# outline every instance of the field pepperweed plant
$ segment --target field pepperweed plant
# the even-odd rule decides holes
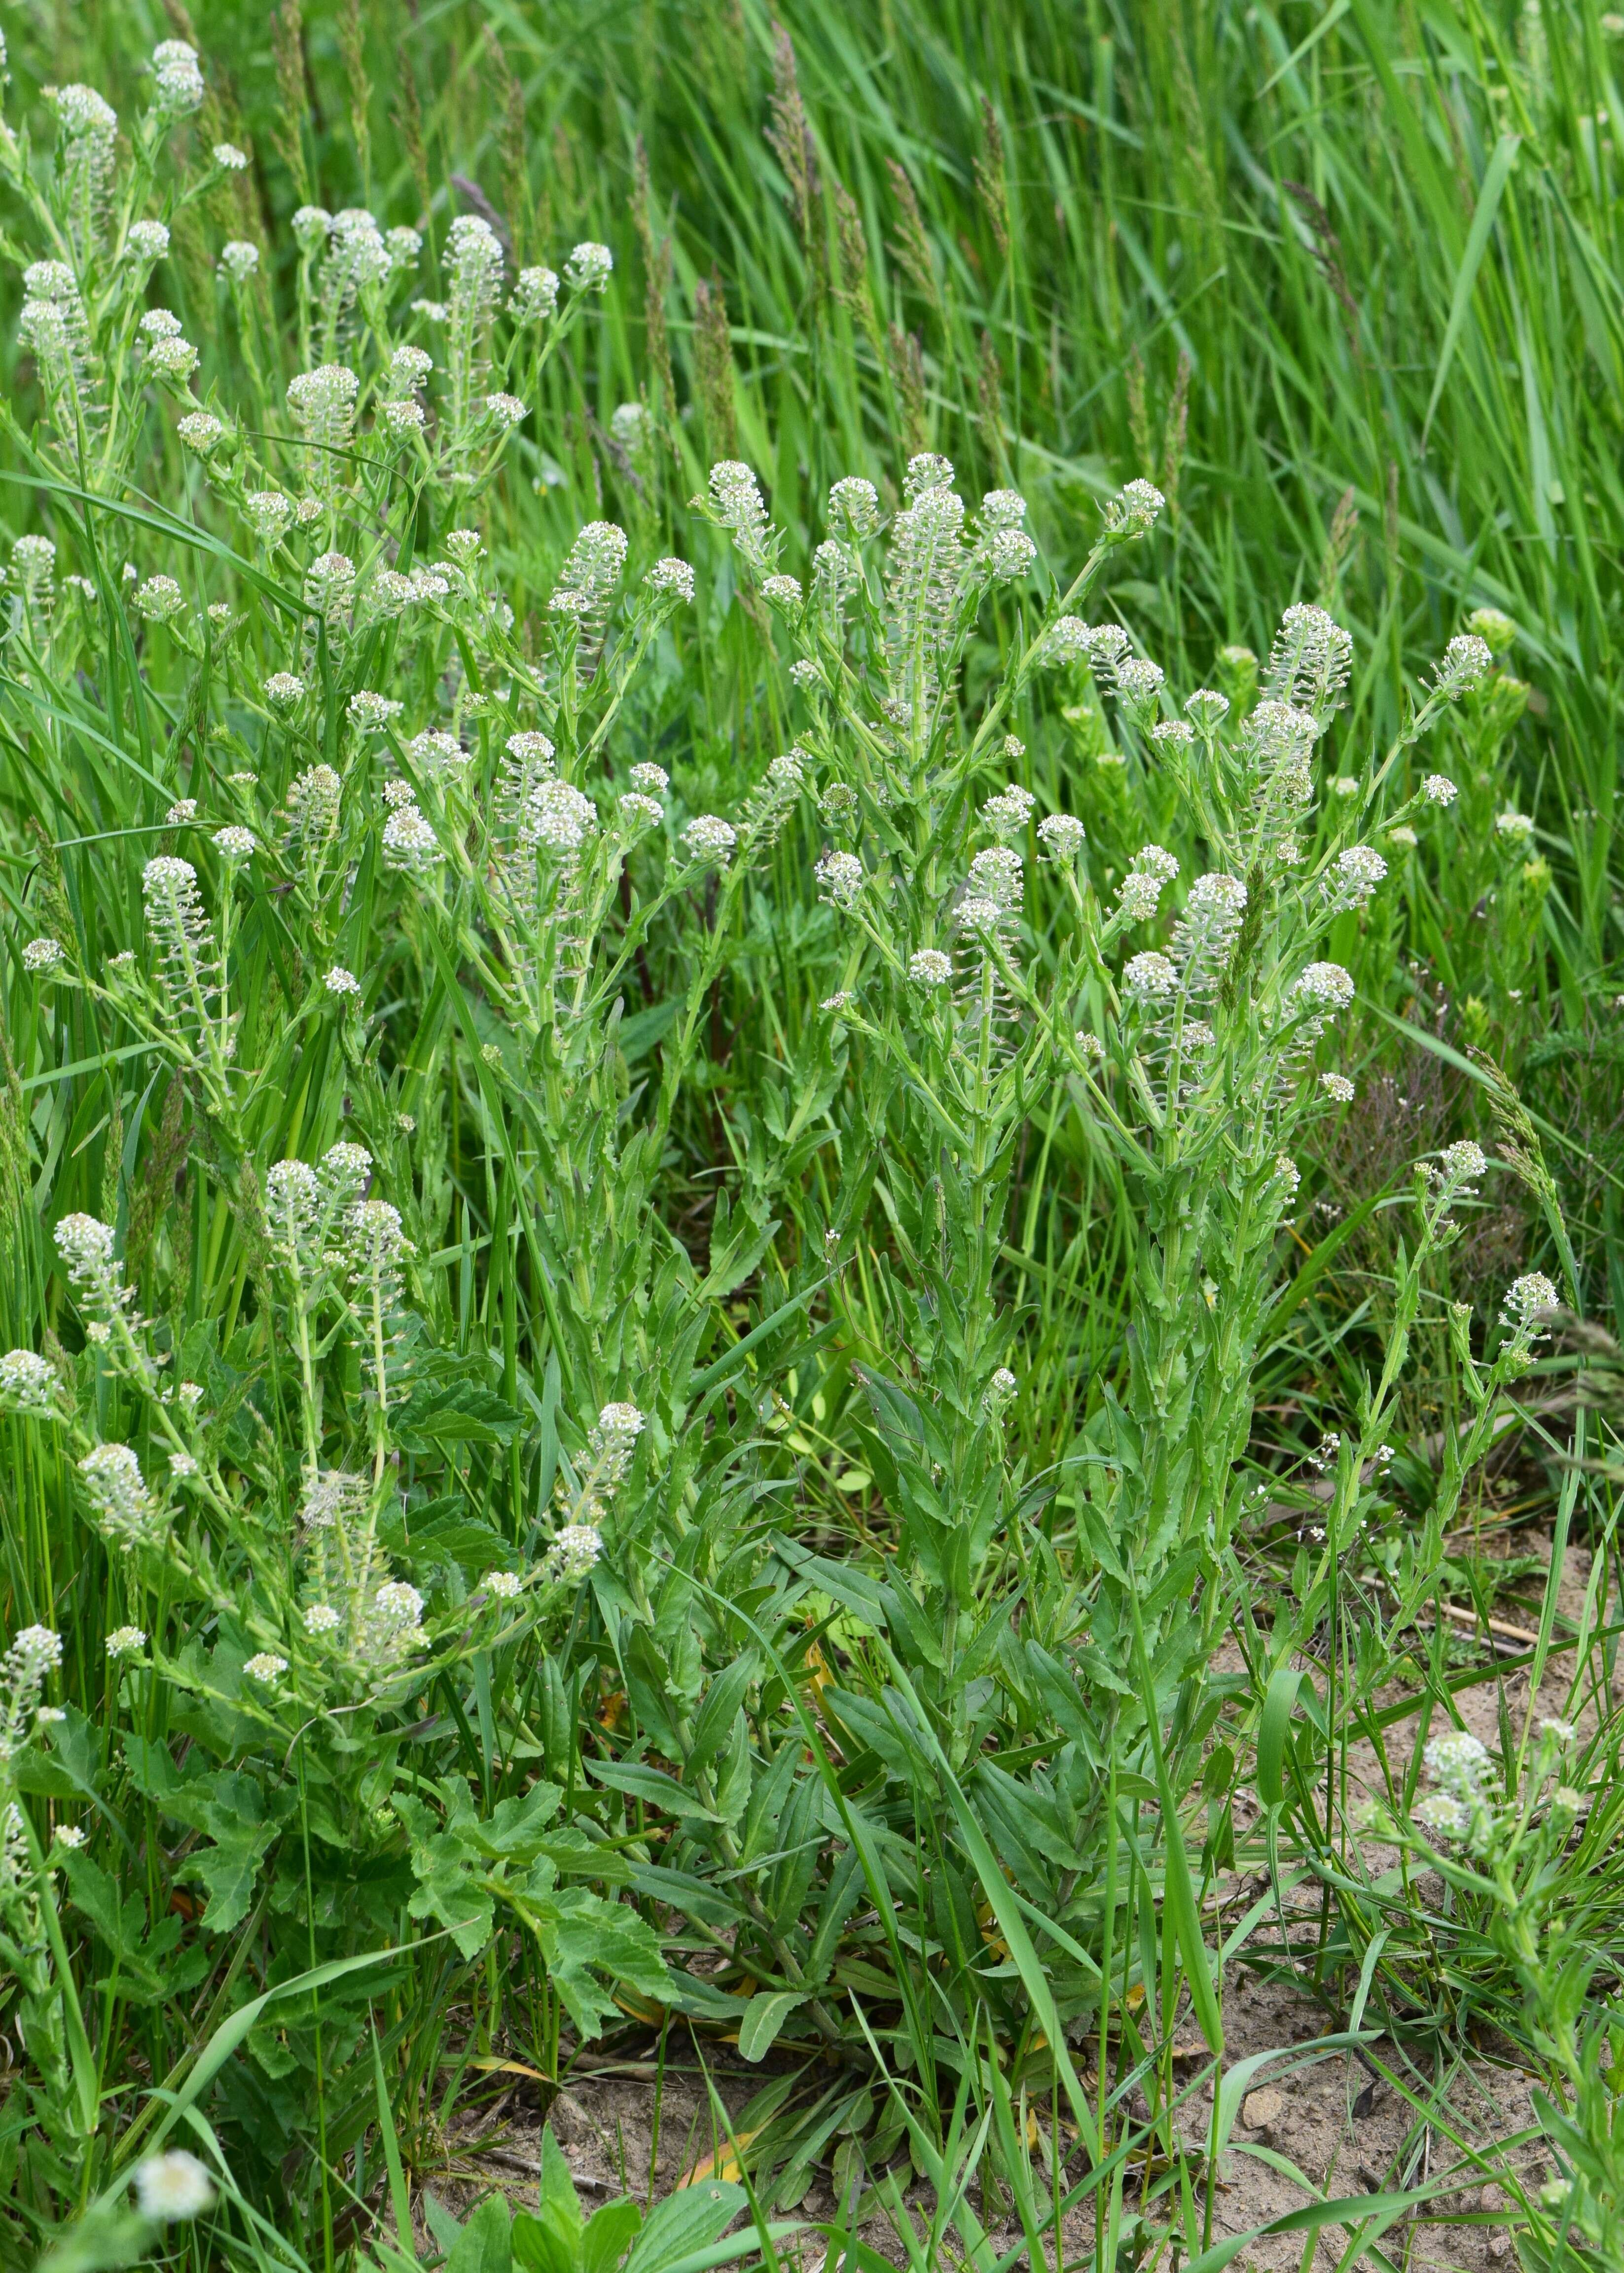
[[[281,244],[224,229],[246,169],[190,41],[155,47],[132,118],[79,83],[0,123],[28,394],[3,409],[14,488],[3,635],[4,1646],[0,1663],[0,2254],[7,2264],[535,2265],[669,2273],[831,2250],[847,2262],[1220,2267],[1259,2241],[1224,2210],[1244,2093],[1304,2057],[1226,2041],[1228,1995],[1248,1968],[1314,2013],[1315,2059],[1352,2053],[1417,2119],[1372,2185],[1312,2179],[1285,2231],[1375,2265],[1488,2178],[1529,2266],[1624,2263],[1620,1905],[1598,1876],[1614,1837],[1607,1337],[1580,1324],[1583,1273],[1545,1137],[1499,1063],[1488,1008],[1531,986],[1553,874],[1509,790],[1518,626],[1483,607],[1420,666],[1397,734],[1363,741],[1355,635],[1291,583],[1267,652],[1217,643],[1205,686],[1164,674],[1133,601],[1179,514],[1145,476],[1061,517],[921,446],[836,478],[808,535],[740,456],[697,461],[654,346],[643,395],[603,428],[598,510],[553,544],[524,515],[566,480],[573,369],[620,284],[605,244],[522,259],[496,211],[432,206],[417,227],[301,201]],[[551,2099],[601,2062],[710,2075],[710,2184],[583,2214],[550,2133],[530,2193],[471,2146],[493,2077]],[[1558,1459],[1553,1556],[1522,1704],[1501,1690],[1497,1746],[1465,1729],[1461,1701],[1496,1665],[1475,1535],[1492,1464],[1535,1427]],[[1355,1138],[1389,1077],[1366,1001],[1455,1069],[1457,1119],[1364,1156]],[[1467,1032],[1380,1008],[1424,935],[1420,875],[1484,920],[1443,930]],[[1449,2089],[1490,2053],[1538,2080],[1522,2133],[1473,2132]],[[1503,1266],[1477,1239],[1490,1183],[1526,1196]],[[1580,1524],[1594,1552],[1577,1610],[1558,1586]],[[695,723],[726,684],[743,690],[729,738]]]

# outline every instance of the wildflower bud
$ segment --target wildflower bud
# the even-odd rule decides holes
[[[1154,716],[1166,677],[1160,666],[1147,659],[1126,656],[1115,666],[1116,690],[1120,702],[1143,724]]]
[[[394,869],[420,874],[439,864],[440,848],[434,830],[413,802],[401,804],[385,821],[381,840],[385,864]]]
[[[360,983],[353,972],[342,966],[335,965],[325,975],[324,984],[328,993],[336,998],[359,1000],[362,994]]]
[[[722,461],[712,466],[709,479],[710,503],[718,524],[741,535],[757,532],[765,527],[766,511],[756,477],[749,467],[738,461]]]
[[[21,951],[21,959],[24,969],[32,974],[43,975],[60,968],[65,960],[65,950],[55,938],[39,937],[26,942]]]
[[[1460,1800],[1446,1793],[1432,1793],[1418,1801],[1413,1809],[1413,1820],[1434,1838],[1454,1841],[1464,1840],[1470,1833],[1472,1819],[1471,1810]]]
[[[905,498],[910,505],[931,491],[950,489],[954,478],[954,467],[950,460],[936,453],[920,453],[910,459],[905,474]]]
[[[396,225],[385,232],[384,240],[390,275],[396,274],[416,265],[421,254],[423,239],[419,231],[403,225]]]
[[[1214,690],[1203,688],[1195,691],[1187,698],[1184,706],[1185,713],[1198,733],[1207,735],[1214,733],[1228,715],[1230,706],[1228,697]]]
[[[556,311],[560,280],[550,267],[538,266],[520,269],[508,304],[508,312],[516,325],[525,326],[549,319]]]
[[[305,692],[304,681],[294,673],[277,672],[265,681],[264,692],[268,701],[278,709],[289,710],[302,699]]]
[[[1320,1086],[1335,1103],[1345,1104],[1353,1101],[1356,1094],[1355,1084],[1344,1076],[1334,1071],[1327,1071],[1320,1076]]]
[[[1466,631],[1482,640],[1495,658],[1507,652],[1518,638],[1518,628],[1515,621],[1500,611],[1491,606],[1476,609],[1467,617]]]
[[[250,858],[257,849],[257,840],[252,831],[240,826],[229,825],[214,832],[213,842],[224,859],[230,864]]]
[[[1195,737],[1192,728],[1183,720],[1160,721],[1150,729],[1150,739],[1159,755],[1165,757],[1177,754],[1181,754],[1193,746]]]
[[[277,491],[249,491],[243,499],[244,510],[258,540],[271,548],[279,544],[296,519],[296,509],[291,499]]]
[[[149,264],[154,263],[167,253],[170,240],[169,229],[162,222],[154,220],[141,220],[132,223],[126,234],[126,247],[132,259]]]
[[[183,337],[169,336],[155,339],[147,349],[147,360],[149,367],[162,377],[179,386],[190,379],[199,363],[198,349]]]
[[[1494,825],[1497,835],[1503,843],[1514,847],[1521,847],[1527,844],[1534,834],[1535,824],[1530,816],[1509,808],[1497,815]]]
[[[117,1661],[144,1647],[147,1639],[146,1632],[137,1625],[126,1624],[114,1629],[106,1636],[105,1649],[108,1658]]]
[[[261,1652],[251,1656],[245,1661],[243,1670],[252,1678],[267,1684],[274,1684],[288,1669],[288,1660],[275,1653]]]
[[[603,1554],[601,1535],[594,1526],[584,1524],[567,1524],[554,1535],[546,1561],[546,1576],[557,1582],[574,1582],[586,1576]]]
[[[1387,840],[1389,844],[1403,851],[1409,851],[1416,848],[1419,842],[1416,830],[1405,824],[1397,824],[1387,831]]]
[[[506,1571],[488,1571],[480,1582],[480,1591],[496,1601],[508,1602],[516,1598],[523,1590],[523,1579],[516,1573]]]
[[[981,504],[981,521],[989,530],[1017,529],[1026,514],[1026,502],[1020,493],[1013,490],[1003,489],[991,491],[984,494]]]
[[[1327,962],[1315,962],[1307,967],[1291,987],[1288,1000],[1295,1006],[1316,1012],[1334,1012],[1346,1009],[1354,998],[1355,987],[1350,974],[1341,965]]]
[[[1357,777],[1350,775],[1342,775],[1335,777],[1330,784],[1331,794],[1339,799],[1345,799],[1356,797],[1359,794],[1360,784]]]
[[[1471,1140],[1460,1140],[1443,1148],[1435,1177],[1452,1192],[1469,1196],[1477,1181],[1485,1174],[1488,1163],[1482,1148]]]
[[[1019,906],[1022,896],[1023,871],[1021,859],[1011,847],[994,847],[975,855],[970,865],[967,880],[970,893],[992,900],[1001,910]]]
[[[1018,581],[1030,573],[1037,559],[1036,546],[1025,532],[1017,529],[1000,527],[992,531],[987,544],[986,559],[989,568],[995,580],[1004,582]]]
[[[653,762],[643,761],[631,767],[629,778],[635,790],[651,796],[664,793],[669,788],[669,776],[664,769]],[[553,754],[552,745],[548,742],[545,754],[550,759]],[[533,738],[538,741],[545,742],[546,737],[538,735]],[[511,740],[508,746],[511,750],[514,746]]]
[[[222,249],[219,264],[221,274],[231,283],[239,287],[246,284],[258,270],[260,258],[258,246],[250,241],[234,240],[227,243]]]
[[[241,172],[246,170],[249,161],[247,154],[237,146],[227,142],[213,145],[211,155],[214,164],[224,172]]]
[[[504,434],[522,423],[528,414],[528,406],[521,400],[507,393],[497,392],[485,396],[484,407],[488,418]]]
[[[658,826],[664,817],[664,809],[657,799],[632,791],[619,797],[616,808],[621,828],[628,835],[638,834],[645,829]]]
[[[1502,1302],[1500,1319],[1518,1341],[1530,1345],[1538,1337],[1534,1331],[1540,1317],[1556,1309],[1560,1300],[1555,1284],[1544,1273],[1533,1272],[1518,1277],[1507,1289]]]

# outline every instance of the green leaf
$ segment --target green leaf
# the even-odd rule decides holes
[[[578,2262],[581,2273],[612,2273],[643,2224],[641,2208],[632,2198],[627,2197],[602,2205],[588,2222],[582,2237]]]
[[[466,2220],[456,2242],[447,2254],[443,2273],[510,2273],[510,2215],[506,2198],[499,2193],[489,2196]]]
[[[424,1452],[434,1444],[457,1442],[508,1445],[523,1427],[523,1415],[494,1392],[477,1384],[465,1381],[417,1390],[393,1419],[392,1432],[397,1443],[407,1452]]]
[[[733,2219],[748,2208],[748,2196],[743,2187],[724,2181],[703,2181],[678,2190],[655,2207],[638,2235],[626,2262],[626,2273],[672,2273],[686,2258],[718,2241]]]
[[[1299,1669],[1281,1666],[1271,1677],[1266,1692],[1257,1744],[1256,1779],[1258,1792],[1267,1806],[1276,1807],[1282,1804],[1284,1796],[1283,1765],[1291,1720],[1304,1673]]]
[[[759,1992],[748,2001],[748,2008],[739,2032],[739,2051],[743,2059],[756,2064],[766,2056],[789,2015],[808,2000],[804,1995],[791,1992]]]

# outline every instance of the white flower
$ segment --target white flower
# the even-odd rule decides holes
[[[590,1525],[571,1524],[563,1526],[554,1536],[548,1554],[546,1568],[549,1577],[560,1581],[575,1581],[587,1574],[603,1554],[601,1534]]]
[[[1492,655],[1485,640],[1473,634],[1462,634],[1451,639],[1438,668],[1437,691],[1450,701],[1479,686],[1492,666]]]
[[[850,990],[841,990],[821,1001],[819,1006],[823,1012],[838,1016],[850,1008],[855,998]]]
[[[971,896],[990,899],[1001,911],[1013,909],[1020,904],[1023,883],[1023,867],[1019,855],[1008,846],[994,846],[976,854],[970,863],[967,881]]]
[[[1328,962],[1316,962],[1307,966],[1290,989],[1289,1001],[1317,1011],[1334,1011],[1346,1009],[1355,996],[1353,978],[1342,965]]]
[[[137,2165],[133,2176],[139,2206],[142,2214],[152,2220],[167,2222],[193,2219],[210,2208],[214,2201],[214,2186],[202,2163],[184,2149],[174,2149],[150,2156]]]
[[[523,1590],[523,1579],[518,1574],[507,1571],[494,1570],[486,1573],[480,1583],[482,1590],[498,1601],[510,1601],[517,1597]]]
[[[829,519],[831,525],[844,524],[844,534],[858,541],[871,534],[878,523],[879,495],[874,484],[862,476],[849,476],[835,481],[829,494]]]
[[[44,973],[58,969],[65,960],[65,952],[59,941],[51,937],[42,936],[27,941],[21,950],[21,959],[24,969],[32,973]]]
[[[214,164],[225,171],[242,171],[246,169],[249,162],[246,154],[234,145],[223,142],[214,146],[211,154]]]
[[[328,993],[336,997],[360,998],[362,992],[360,983],[353,972],[342,966],[335,965],[326,973],[324,983]]]
[[[509,394],[498,391],[485,398],[485,409],[493,423],[505,431],[521,424],[528,414],[528,405]]]
[[[1148,659],[1127,656],[1116,665],[1115,677],[1118,698],[1132,710],[1143,716],[1153,714],[1164,682],[1165,675],[1161,667]]]
[[[1509,649],[1518,637],[1518,628],[1515,621],[1500,611],[1489,605],[1473,610],[1467,619],[1467,630],[1482,639],[1493,654],[1500,654]]]
[[[917,950],[911,956],[908,966],[908,977],[914,983],[934,988],[945,984],[951,979],[951,964],[949,956],[938,949],[927,948]]]
[[[162,222],[154,220],[141,220],[132,223],[127,233],[126,243],[132,254],[139,259],[154,264],[167,253],[170,241],[170,231]]]
[[[1327,1071],[1320,1076],[1320,1085],[1334,1101],[1345,1104],[1352,1101],[1356,1094],[1356,1088],[1353,1082],[1342,1074],[1333,1071]]]
[[[112,1630],[106,1638],[105,1647],[108,1656],[116,1661],[145,1647],[147,1638],[146,1632],[137,1625],[126,1624]]]
[[[257,840],[252,832],[243,827],[230,824],[214,832],[213,841],[219,851],[229,861],[246,859],[257,851]]]
[[[614,266],[613,255],[608,247],[591,240],[576,244],[565,262],[564,279],[573,290],[603,292]]]
[[[816,864],[815,873],[823,896],[838,907],[850,907],[866,881],[866,872],[861,859],[846,851],[824,852]]]
[[[981,809],[981,817],[984,824],[996,835],[1011,836],[1024,830],[1036,805],[1036,798],[1021,785],[1011,784],[987,799]]]
[[[795,577],[786,574],[774,574],[766,578],[762,586],[763,596],[771,605],[786,611],[796,610],[801,606],[803,597],[802,586]]]
[[[999,902],[985,896],[971,894],[959,902],[956,913],[957,921],[962,928],[974,932],[989,933],[996,930],[1006,911]]]
[[[56,1410],[56,1377],[47,1360],[32,1350],[17,1348],[0,1357],[0,1401],[17,1410],[48,1415]]]
[[[1092,1062],[1102,1061],[1105,1054],[1103,1044],[1099,1037],[1087,1030],[1077,1030],[1073,1039],[1082,1056]]]
[[[337,1631],[342,1624],[340,1613],[329,1604],[320,1602],[308,1606],[303,1614],[303,1623],[307,1633],[318,1637],[330,1634]]]
[[[278,671],[266,680],[264,689],[267,700],[277,709],[290,709],[302,699],[306,690],[304,681],[296,674]]]
[[[206,91],[195,50],[184,41],[171,40],[158,43],[153,56],[157,108],[177,116],[197,109],[204,101]]]
[[[71,1850],[82,1849],[86,1842],[86,1834],[82,1827],[75,1825],[56,1826],[54,1836],[56,1844]]]
[[[177,423],[177,435],[186,446],[199,455],[207,456],[225,434],[226,429],[220,419],[207,411],[199,411],[182,417]]]
[[[169,1464],[172,1475],[177,1480],[185,1480],[199,1474],[199,1464],[194,1457],[185,1452],[174,1452],[169,1457]]]
[[[420,1624],[425,1597],[407,1581],[387,1581],[379,1587],[373,1600],[373,1608],[378,1617],[387,1625],[402,1632],[414,1630]]]
[[[1388,829],[1387,839],[1390,844],[1407,851],[1416,848],[1419,842],[1417,831],[1407,824],[1400,823]]]
[[[259,247],[250,241],[231,240],[222,247],[219,263],[221,271],[233,285],[243,285],[258,271],[260,258]]]
[[[1477,1797],[1492,1768],[1491,1756],[1480,1739],[1462,1729],[1452,1729],[1428,1742],[1424,1756],[1427,1770],[1444,1789],[1460,1800],[1468,1801]]]
[[[1149,481],[1136,479],[1129,482],[1105,507],[1105,524],[1108,534],[1122,538],[1138,537],[1147,533],[1166,504],[1162,493]]]
[[[247,1659],[244,1667],[244,1673],[256,1680],[268,1684],[276,1681],[288,1669],[288,1660],[273,1652],[259,1652]]]
[[[658,559],[648,572],[644,581],[657,595],[674,597],[681,603],[691,603],[695,596],[695,574],[691,565],[673,556]]]
[[[125,1548],[141,1542],[150,1534],[154,1513],[154,1503],[143,1482],[137,1456],[128,1444],[116,1441],[99,1444],[79,1462],[79,1472],[99,1528],[114,1542]]]
[[[140,585],[133,596],[132,604],[144,619],[155,624],[169,620],[180,611],[184,604],[181,589],[175,579],[164,574],[156,574]]]
[[[669,788],[669,776],[664,769],[655,763],[645,761],[632,765],[629,776],[633,788],[644,794],[653,796],[664,793]],[[545,749],[538,754],[550,760],[553,755],[553,746],[544,734],[527,738],[517,736],[511,739],[508,746],[511,752],[518,740],[529,739],[545,745]]]
[[[726,865],[737,840],[737,831],[727,822],[717,815],[704,814],[695,818],[682,832],[682,843],[693,859]]]
[[[1472,1820],[1471,1811],[1462,1801],[1445,1793],[1432,1793],[1418,1801],[1413,1811],[1413,1819],[1433,1837],[1455,1840],[1465,1838],[1470,1831]]]
[[[556,311],[560,285],[559,275],[544,265],[520,269],[508,304],[508,311],[515,323],[523,325],[540,321],[551,317]]]
[[[1495,821],[1496,833],[1503,842],[1515,845],[1525,844],[1534,834],[1535,824],[1530,817],[1518,811],[1507,809],[1497,815]]]
[[[199,364],[198,349],[183,337],[170,335],[155,339],[147,350],[147,364],[162,376],[180,383],[189,379]]]
[[[1501,1320],[1519,1333],[1526,1331],[1543,1314],[1557,1308],[1560,1300],[1554,1283],[1543,1273],[1534,1272],[1521,1275],[1507,1289],[1502,1302]]]
[[[1579,1731],[1576,1725],[1564,1719],[1555,1718],[1544,1718],[1540,1723],[1541,1732],[1549,1736],[1560,1745],[1571,1744],[1578,1739]]]
[[[381,729],[402,712],[404,705],[399,701],[369,690],[363,690],[352,694],[346,706],[347,715],[352,723],[364,731]]]
[[[1484,1175],[1488,1164],[1482,1148],[1472,1140],[1460,1140],[1450,1144],[1442,1150],[1439,1173],[1442,1180],[1452,1186],[1462,1187]]]
[[[1365,906],[1387,873],[1387,864],[1381,855],[1367,845],[1354,845],[1339,853],[1335,865],[1336,881],[1332,889],[1335,904],[1342,909]]]
[[[1124,965],[1123,975],[1124,985],[1130,995],[1142,1001],[1166,1000],[1177,991],[1177,973],[1174,964],[1163,955],[1152,950],[1136,955]]]
[[[1425,777],[1423,784],[1422,793],[1426,801],[1442,806],[1447,806],[1455,800],[1459,793],[1455,784],[1447,776],[1433,772]]]
[[[1276,1156],[1271,1181],[1280,1182],[1284,1188],[1285,1195],[1288,1199],[1295,1197],[1300,1186],[1301,1175],[1297,1164],[1289,1156],[1282,1153]]]
[[[630,835],[658,825],[664,817],[664,809],[657,799],[632,791],[621,795],[617,801],[617,812],[622,829]]]
[[[382,844],[386,866],[417,872],[439,862],[440,846],[434,831],[414,802],[402,802],[388,816],[382,831]]]
[[[296,518],[296,508],[291,499],[279,491],[256,491],[247,492],[243,499],[244,510],[256,536],[261,542],[273,546],[279,543]]]

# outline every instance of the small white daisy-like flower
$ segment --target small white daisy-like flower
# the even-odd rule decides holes
[[[486,1573],[480,1583],[482,1590],[498,1601],[510,1601],[517,1597],[523,1590],[523,1579],[517,1574],[508,1571],[495,1570]]]
[[[622,828],[630,835],[658,825],[664,819],[664,808],[657,799],[631,791],[620,796],[617,801],[616,810]]]
[[[303,1615],[303,1624],[307,1633],[319,1637],[329,1635],[337,1631],[342,1624],[340,1613],[329,1604],[320,1602],[308,1605]]]
[[[951,981],[952,971],[951,957],[940,949],[928,948],[917,950],[911,956],[908,965],[908,978],[915,983],[933,989]]]
[[[232,284],[244,285],[259,270],[260,257],[259,247],[248,240],[231,240],[222,248],[219,265],[221,272]]]
[[[139,2210],[147,2218],[166,2223],[194,2219],[211,2207],[216,2196],[214,2184],[203,2164],[184,2149],[172,2149],[148,2157],[138,2164],[132,2176]]]
[[[289,709],[302,699],[305,692],[305,683],[298,675],[289,672],[273,673],[264,683],[265,695],[273,707],[281,709]]]
[[[654,796],[665,793],[669,787],[669,776],[665,770],[656,763],[643,761],[633,765],[630,770],[629,777],[633,789],[646,795]],[[553,754],[550,741],[542,754],[549,758]],[[546,738],[542,736],[536,739],[545,742]],[[509,748],[514,746],[510,740]]]
[[[16,1410],[36,1414],[50,1414],[56,1411],[56,1377],[46,1359],[32,1350],[18,1348],[0,1356],[0,1400]]]
[[[1545,1273],[1530,1272],[1519,1277],[1508,1287],[1502,1302],[1501,1320],[1519,1332],[1528,1330],[1540,1316],[1559,1307],[1560,1296],[1554,1283]]]
[[[288,1660],[274,1652],[259,1652],[247,1659],[243,1670],[255,1680],[267,1684],[274,1683],[288,1669]]]
[[[335,997],[358,1000],[362,994],[361,985],[355,974],[345,967],[335,965],[325,975],[324,984],[327,992]]]
[[[1457,785],[1448,777],[1438,773],[1432,773],[1425,777],[1421,793],[1427,802],[1441,806],[1447,806],[1455,802],[1459,794]]]
[[[170,241],[170,231],[162,222],[154,220],[140,220],[131,224],[126,235],[126,247],[133,258],[151,263],[156,262],[167,253]]]
[[[58,969],[65,961],[65,951],[59,941],[53,937],[41,936],[27,941],[21,949],[21,960],[25,970],[34,974],[43,974]]]
[[[132,1654],[145,1647],[147,1638],[145,1631],[133,1624],[125,1624],[112,1630],[106,1637],[105,1647],[107,1655],[115,1661]]]
[[[770,604],[786,612],[799,609],[803,600],[802,586],[794,576],[781,574],[766,577],[761,588],[763,596]]]
[[[1456,1186],[1462,1186],[1482,1177],[1485,1174],[1488,1163],[1482,1148],[1473,1140],[1459,1140],[1444,1148],[1440,1155],[1439,1174],[1445,1182]]]
[[[236,146],[227,142],[222,142],[214,146],[211,154],[214,164],[223,170],[234,172],[245,170],[249,162],[246,154]]]
[[[867,873],[860,858],[847,851],[837,851],[824,853],[816,863],[815,873],[823,895],[837,907],[851,907],[867,880]]]
[[[1334,1101],[1345,1104],[1352,1101],[1356,1094],[1356,1087],[1352,1081],[1338,1072],[1328,1071],[1320,1075],[1320,1086]]]
[[[1037,836],[1047,855],[1054,861],[1067,862],[1076,859],[1086,839],[1086,830],[1081,821],[1067,814],[1054,814],[1047,816],[1038,823]]]
[[[399,701],[369,690],[361,690],[351,695],[346,706],[346,712],[352,724],[364,730],[380,730],[402,713],[404,705]]]
[[[252,832],[245,828],[232,824],[214,832],[213,843],[229,862],[249,859],[257,851],[257,840]]]

